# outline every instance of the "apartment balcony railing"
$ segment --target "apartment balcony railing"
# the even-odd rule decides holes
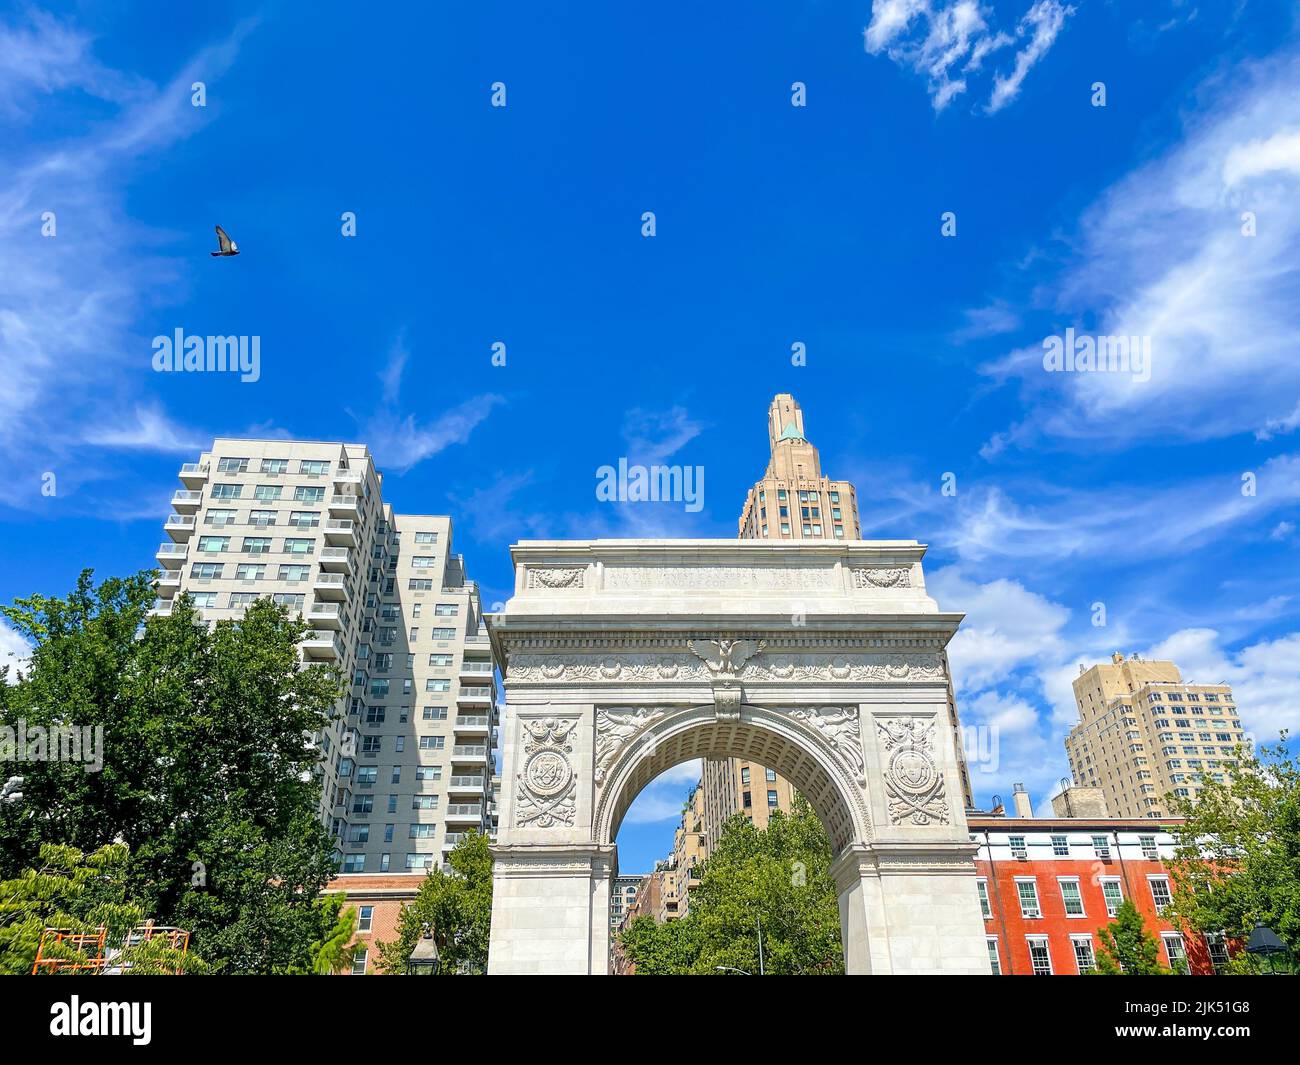
[[[351,517],[355,518],[359,515],[360,499],[357,495],[342,493],[344,494],[335,494],[330,498],[329,507],[332,516]]]
[[[448,790],[462,792],[467,791],[482,792],[486,785],[486,777],[479,775],[452,775],[449,781]]]
[[[337,660],[344,656],[341,642],[335,633],[323,630],[312,630],[307,633],[301,643],[304,653],[308,658],[326,660]]]
[[[348,519],[328,519],[325,523],[325,540],[332,545],[340,545],[348,547],[355,547],[357,542],[354,520]]]
[[[157,600],[148,612],[148,616],[155,617],[162,617],[169,616],[172,610],[173,604],[171,600]]]
[[[351,554],[350,549],[343,547],[326,547],[321,550],[320,557],[320,565],[322,569],[333,571],[340,571],[351,574],[352,569]]]
[[[185,542],[189,540],[195,528],[196,519],[195,515],[184,515],[173,513],[166,518],[164,525],[164,531],[168,533],[172,540],[178,542]]]
[[[341,600],[345,598],[345,575],[341,573],[333,573],[319,572],[313,577],[312,584],[313,592],[318,600]]]
[[[487,745],[465,745],[457,744],[452,749],[452,760],[457,761],[481,762],[487,760],[491,754]]]
[[[208,480],[209,468],[206,464],[192,463],[185,463],[180,467],[179,478],[187,487],[201,486]]]
[[[458,695],[458,701],[491,701],[493,694],[493,688],[489,686],[462,686]]]
[[[179,568],[173,570],[164,570],[155,582],[155,589],[160,599],[165,600],[172,599],[181,587],[181,576]]]
[[[448,821],[454,820],[461,821],[467,820],[480,821],[483,815],[483,808],[481,804],[449,804],[446,810],[445,816]]]
[[[155,556],[164,568],[171,569],[179,568],[183,564],[188,552],[188,547],[184,544],[169,543],[160,544]]]
[[[190,513],[197,511],[202,501],[202,493],[198,491],[182,490],[176,490],[173,494],[171,502],[174,509],[179,512],[184,511]]]
[[[314,602],[308,608],[306,616],[307,621],[315,625],[334,630],[341,629],[342,625],[341,605],[337,603],[323,602]]]
[[[493,672],[493,666],[490,660],[480,660],[466,659],[462,661],[459,671],[460,674],[466,676],[491,676]]]

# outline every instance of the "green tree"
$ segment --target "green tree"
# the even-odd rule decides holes
[[[1263,745],[1257,755],[1246,749],[1239,751],[1241,762],[1220,782],[1207,777],[1199,781],[1196,798],[1174,800],[1175,812],[1187,820],[1177,828],[1177,850],[1171,869],[1174,881],[1174,911],[1184,925],[1203,934],[1225,934],[1228,938],[1245,940],[1258,921],[1275,930],[1296,959],[1300,950],[1300,766],[1287,750],[1288,733],[1283,732],[1277,745]],[[1252,959],[1239,955],[1232,963],[1231,972],[1254,972]]]
[[[88,855],[64,845],[46,844],[39,848],[39,866],[23,870],[19,876],[0,883],[0,975],[30,974],[44,930],[50,928],[92,934],[103,926],[109,947],[125,945],[113,960],[138,974],[201,972],[207,968],[196,954],[176,950],[157,941],[133,945],[127,935],[147,920],[143,907],[128,898],[127,875],[129,852],[124,844],[107,845]],[[76,949],[66,943],[48,944],[45,956],[75,962],[88,960],[95,952]]]
[[[357,947],[352,941],[357,931],[357,912],[355,908],[345,906],[346,897],[342,892],[321,896],[317,901],[317,907],[321,910],[322,922],[327,930],[322,938],[312,943],[309,949],[309,966],[306,970],[294,969],[290,971],[296,975],[305,972],[315,975],[329,975],[342,972],[351,966]]]
[[[310,740],[328,721],[342,688],[336,670],[302,664],[297,647],[307,625],[267,599],[255,601],[242,618],[206,626],[186,596],[176,601],[169,617],[147,617],[153,598],[151,573],[94,584],[87,570],[67,599],[32,596],[0,611],[34,646],[29,670],[12,685],[0,684],[0,724],[102,726],[103,766],[97,773],[65,760],[23,764],[23,801],[0,803],[0,875],[13,875],[34,862],[42,840],[90,851],[118,838],[131,847],[127,873],[131,894],[157,922],[187,928],[197,952],[222,971],[237,973],[310,971],[312,944],[325,938],[335,917],[316,903],[321,890],[336,870],[333,847],[317,816],[319,753]]]
[[[1169,975],[1169,971],[1158,963],[1158,945],[1153,935],[1147,930],[1143,917],[1131,900],[1125,899],[1116,912],[1115,920],[1099,931],[1101,950],[1097,957],[1096,973],[1103,975]]]
[[[445,872],[441,867],[432,868],[421,884],[415,900],[403,909],[399,918],[397,941],[377,944],[381,969],[389,975],[406,973],[406,961],[426,928],[431,929],[441,960],[440,973],[444,975],[485,973],[487,965],[492,906],[492,860],[486,836],[472,831],[456,844],[447,858],[452,872]]]
[[[636,919],[622,935],[621,946],[640,974],[711,974],[735,968],[755,975],[760,972],[759,935],[761,925],[763,972],[774,975],[843,973],[837,892],[828,872],[833,854],[824,827],[805,801],[800,797],[789,815],[776,811],[762,831],[741,815],[728,820],[716,847],[702,867],[700,884],[691,891],[688,910],[684,917],[657,927],[650,918]]]

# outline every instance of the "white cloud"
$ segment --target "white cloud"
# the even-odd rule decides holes
[[[648,466],[663,463],[701,433],[705,425],[691,418],[688,411],[679,405],[663,411],[649,411],[637,408],[627,411],[624,418],[623,435],[628,451],[629,462]]]
[[[1065,19],[1074,12],[1074,8],[1064,6],[1054,0],[1039,0],[1023,18],[1017,30],[1017,37],[1029,36],[1029,42],[1016,54],[1013,71],[1008,75],[996,77],[987,109],[992,113],[999,110],[1015,99],[1029,70],[1041,60],[1051,48],[1064,25]]]
[[[12,684],[17,682],[17,672],[26,669],[32,648],[8,621],[0,618],[0,667],[9,666],[8,682]]]
[[[1145,657],[1171,660],[1178,664],[1185,681],[1199,683],[1226,683],[1231,685],[1240,716],[1247,730],[1254,733],[1259,742],[1275,742],[1280,729],[1296,730],[1300,725],[1300,632],[1289,633],[1274,639],[1267,639],[1234,651],[1224,649],[1219,631],[1210,628],[1181,629],[1151,648]]]
[[[1139,439],[1204,440],[1253,431],[1262,439],[1293,431],[1299,423],[1300,364],[1294,345],[1300,303],[1300,60],[1293,52],[1265,64],[1243,66],[1215,80],[1174,146],[1110,187],[1082,217],[1068,263],[1056,279],[1039,287],[1056,320],[1052,329],[1151,339],[1151,374],[1145,383],[1126,373],[1045,373],[1039,338],[982,368],[994,380],[1018,379],[1030,411],[1000,442],[1028,445],[1043,435],[1115,449]]]
[[[134,408],[132,421],[90,428],[84,437],[87,443],[119,450],[138,450],[170,453],[191,454],[207,446],[210,440],[192,429],[178,425],[166,416],[157,404],[139,404]]]
[[[973,0],[873,0],[871,21],[864,33],[864,47],[869,54],[886,54],[892,61],[925,77],[934,110],[941,111],[968,89],[968,78],[981,74],[987,58],[1023,40],[1009,73],[995,76],[987,110],[992,114],[1015,99],[1029,70],[1047,54],[1073,9],[1054,0],[1038,0],[1021,19],[1013,35],[993,28],[988,21],[993,10]]]
[[[30,507],[39,504],[40,473],[56,470],[69,485],[74,455],[79,476],[94,464],[85,462],[86,443],[142,448],[152,439],[189,438],[157,408],[140,402],[151,382],[149,342],[132,331],[148,292],[183,292],[183,264],[157,252],[158,238],[128,216],[124,207],[128,180],[143,156],[153,159],[202,126],[206,114],[189,105],[189,86],[196,77],[214,78],[226,71],[251,24],[240,24],[227,40],[199,53],[164,87],[108,70],[94,60],[89,36],[38,12],[26,24],[0,26],[0,97],[21,108],[36,95],[45,107],[56,107],[70,93],[88,92],[110,102],[110,115],[90,121],[75,116],[57,125],[81,131],[26,151],[14,138],[0,137],[0,345],[6,356],[0,378],[0,459],[10,474],[0,484],[0,503]],[[44,212],[55,213],[57,235],[41,236]]]
[[[702,772],[702,760],[695,759],[670,768],[650,782],[636,797],[624,817],[624,823],[649,824],[680,820],[685,796],[692,785],[700,781]]]
[[[390,349],[388,361],[379,375],[382,387],[382,405],[359,421],[361,432],[379,464],[394,472],[401,473],[451,446],[466,443],[475,428],[488,418],[494,407],[506,402],[503,396],[491,393],[475,396],[435,416],[432,421],[420,423],[412,413],[402,414],[399,410],[401,380],[410,355],[403,336],[399,336]]]

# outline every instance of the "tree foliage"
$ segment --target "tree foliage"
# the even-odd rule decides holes
[[[1242,749],[1239,768],[1231,769],[1222,783],[1204,778],[1194,799],[1176,800],[1175,811],[1187,820],[1176,830],[1178,843],[1171,869],[1175,883],[1174,911],[1186,926],[1207,934],[1223,933],[1230,939],[1245,940],[1259,921],[1276,931],[1295,959],[1300,951],[1300,766],[1287,750],[1287,733],[1283,733],[1279,744],[1262,746],[1258,754]],[[1251,971],[1250,958],[1234,958],[1235,971]]]
[[[148,919],[142,907],[128,898],[127,873],[129,850],[124,844],[109,844],[88,855],[70,846],[46,844],[40,848],[39,866],[23,870],[17,877],[0,883],[0,975],[30,974],[44,930],[58,929],[76,933],[95,933],[101,926],[106,932],[105,943],[111,947],[127,944],[112,959],[133,974],[201,972],[207,968],[196,954],[177,950],[158,941],[132,944],[127,936]],[[45,956],[72,962],[85,962],[95,955],[91,951],[75,949],[66,943],[47,944]]]
[[[1097,956],[1096,974],[1105,975],[1169,975],[1169,970],[1160,965],[1158,959],[1158,944],[1147,928],[1140,912],[1131,900],[1125,899],[1116,912],[1115,919],[1098,933],[1101,949]]]
[[[336,670],[302,665],[297,647],[307,625],[267,599],[255,601],[242,618],[205,625],[186,596],[177,599],[169,616],[149,618],[153,574],[107,579],[96,587],[86,570],[66,599],[30,596],[0,611],[35,646],[29,669],[13,684],[0,684],[0,726],[68,724],[103,728],[103,767],[96,773],[67,760],[23,763],[23,801],[0,803],[0,875],[14,876],[35,863],[43,841],[90,852],[119,839],[131,849],[125,875],[131,898],[158,922],[191,930],[196,951],[223,972],[267,973],[311,970],[311,945],[325,938],[337,916],[316,901],[335,870],[333,847],[319,819],[318,753],[309,738],[326,724],[342,688]]]
[[[405,974],[407,959],[426,929],[431,929],[441,959],[440,974],[445,975],[485,973],[487,964],[492,908],[492,860],[486,835],[471,831],[449,852],[450,873],[439,867],[432,868],[421,884],[416,899],[402,910],[399,919],[397,941],[377,943],[382,971],[390,975]]]
[[[639,975],[710,974],[729,969],[759,974],[759,928],[762,934],[762,971],[774,975],[843,973],[837,892],[828,872],[833,854],[823,825],[804,800],[798,799],[789,815],[775,811],[766,829],[760,830],[741,814],[727,821],[719,841],[702,868],[700,884],[691,890],[686,915],[658,926],[649,916],[636,919],[621,935],[622,947]]]

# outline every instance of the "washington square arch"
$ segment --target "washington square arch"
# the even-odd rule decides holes
[[[610,894],[620,822],[639,791],[664,770],[689,759],[741,756],[771,768],[789,779],[823,820],[835,854],[832,872],[838,890],[845,968],[849,974],[988,973],[987,950],[964,811],[969,796],[944,650],[963,616],[942,612],[925,591],[921,545],[912,541],[591,540],[522,542],[514,546],[515,593],[488,625],[506,689],[500,824],[495,856],[490,973],[607,973],[610,965]]]

